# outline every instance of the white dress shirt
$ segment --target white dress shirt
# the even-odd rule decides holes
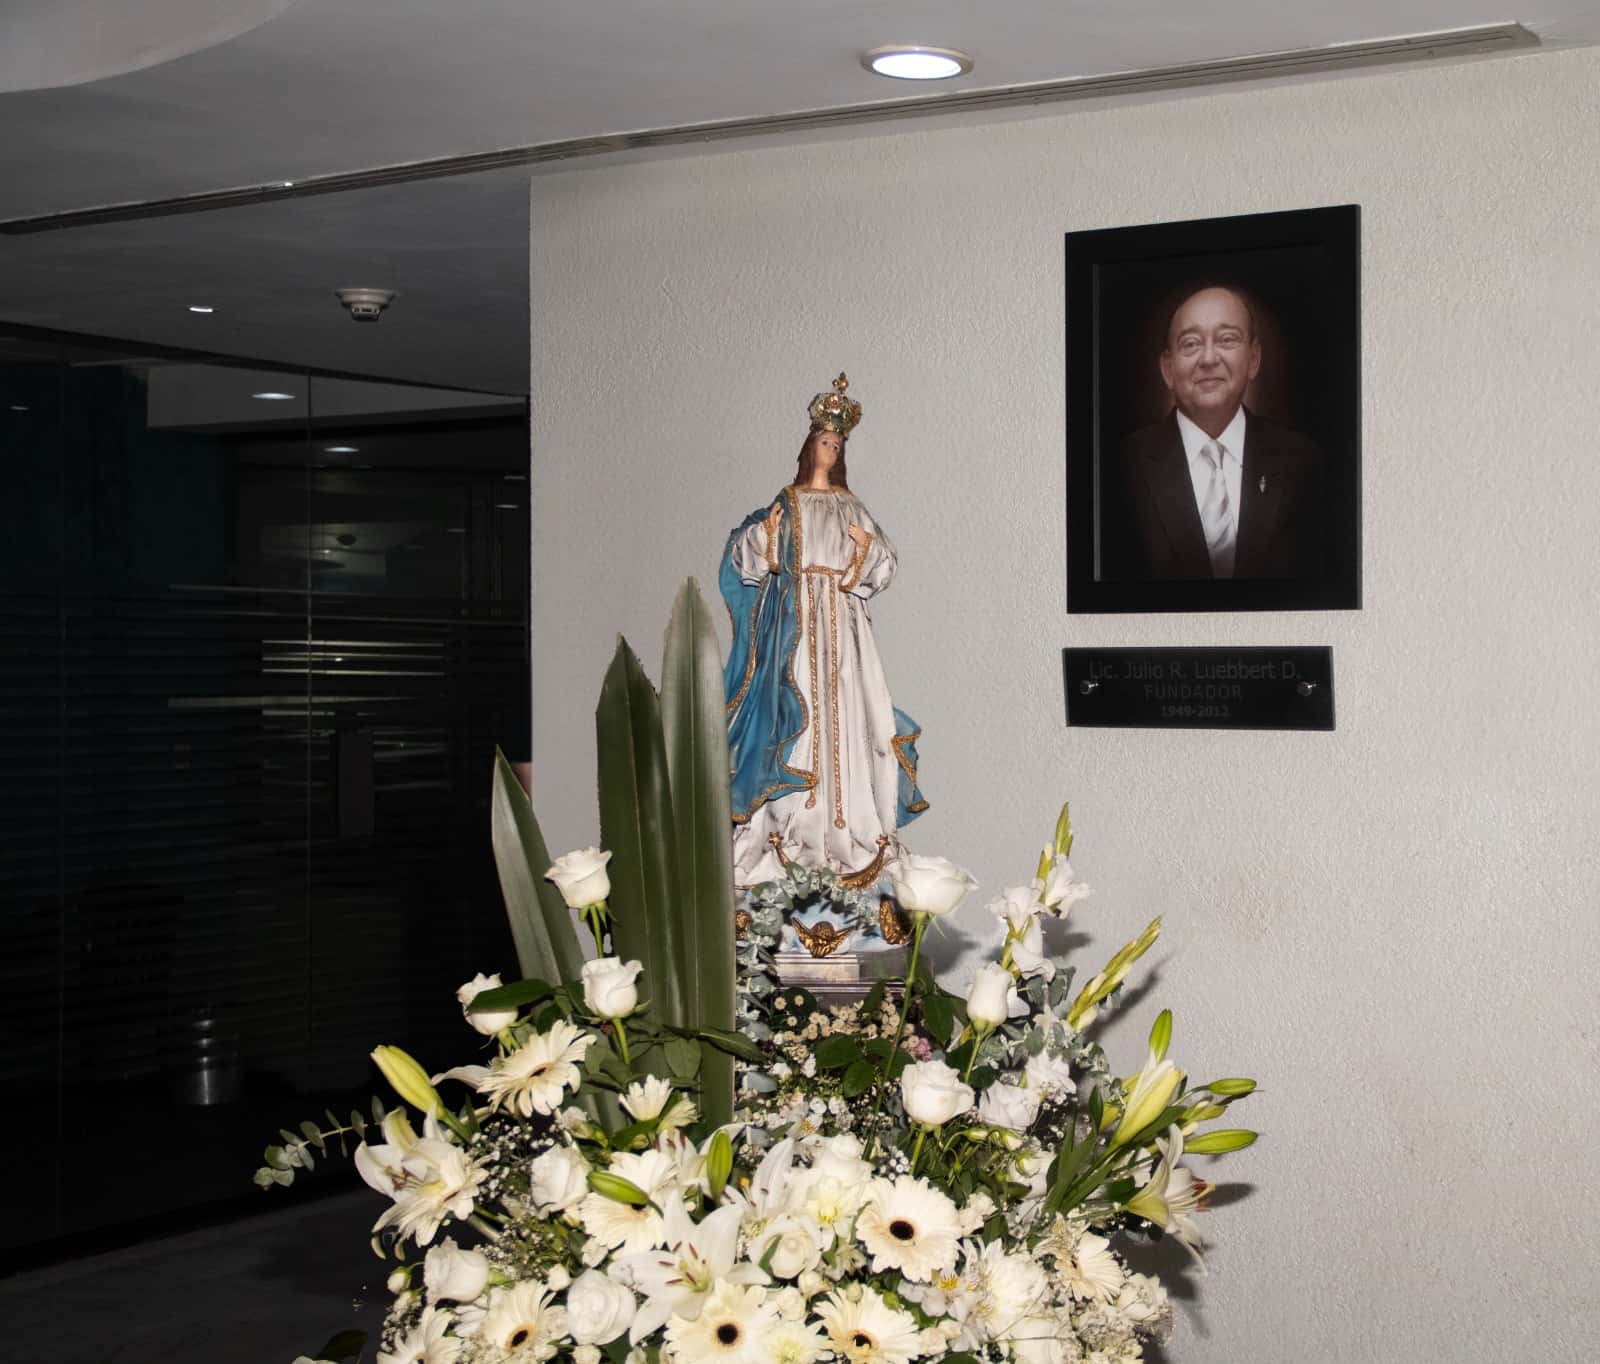
[[[1222,470],[1227,491],[1232,527],[1228,539],[1228,561],[1231,565],[1236,549],[1242,494],[1242,472],[1246,433],[1246,417],[1242,404],[1228,425],[1216,440],[1222,452]],[[1212,466],[1202,452],[1211,437],[1181,412],[1177,410],[1176,417],[1187,458],[1197,511],[1203,506],[1212,475]]]

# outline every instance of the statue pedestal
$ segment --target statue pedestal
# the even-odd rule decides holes
[[[781,985],[799,987],[810,992],[824,1005],[848,1004],[863,999],[878,980],[884,979],[892,995],[902,987],[907,963],[907,950],[903,947],[889,947],[860,953],[837,951],[821,958],[800,950],[784,949],[772,954],[776,975]]]

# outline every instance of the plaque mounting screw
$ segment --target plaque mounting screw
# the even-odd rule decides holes
[[[1093,693],[1100,685],[1098,681],[1084,679],[1079,682],[1080,694],[1087,696]]]
[[[1297,691],[1300,696],[1305,697],[1310,697],[1316,690],[1318,685],[1315,681],[1303,680],[1297,683]]]

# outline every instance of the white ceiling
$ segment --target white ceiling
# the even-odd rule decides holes
[[[0,94],[0,221],[585,137],[900,99],[923,90],[870,75],[858,63],[863,49],[900,40],[961,48],[976,58],[973,73],[929,92],[1016,85],[1518,20],[1551,48],[1600,41],[1600,6],[1532,0],[1532,11],[1508,15],[1501,0],[1348,0],[1338,7],[1264,0],[828,0],[572,0],[299,0],[252,29],[176,59],[87,84]],[[0,319],[421,381],[522,392],[526,376],[526,169],[0,239]],[[344,284],[397,288],[402,296],[378,325],[353,325],[330,293]],[[187,313],[191,301],[216,306],[210,318]]]

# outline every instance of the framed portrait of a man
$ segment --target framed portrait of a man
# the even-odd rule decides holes
[[[1068,612],[1210,611],[1269,609],[1352,609],[1360,607],[1359,209],[1347,206],[1071,233],[1066,235]]]

